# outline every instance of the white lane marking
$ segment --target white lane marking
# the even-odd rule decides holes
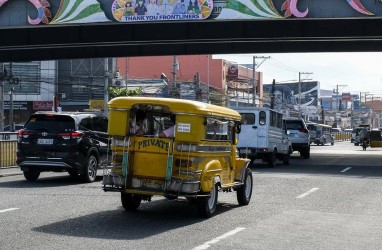
[[[303,198],[308,195],[312,193],[313,192],[317,191],[319,188],[312,188],[312,189],[296,197],[297,198]]]
[[[0,210],[0,213],[11,211],[19,209],[20,208],[7,208],[9,209]]]
[[[235,228],[235,229],[228,232],[209,241],[204,243],[204,244],[198,246],[192,249],[195,250],[203,250],[208,248],[212,245],[215,244],[221,240],[222,240],[239,232],[243,230],[245,230],[245,228],[241,227],[237,227],[239,228]]]
[[[341,171],[343,173],[351,169],[353,167],[348,167],[344,169]]]

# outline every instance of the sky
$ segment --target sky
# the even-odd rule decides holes
[[[348,92],[352,94],[358,94],[361,92],[368,92],[375,97],[382,96],[382,53],[376,52],[368,53],[364,52],[356,53],[292,53],[274,54],[270,53],[266,54],[235,54],[213,55],[213,58],[219,59],[223,59],[240,64],[253,64],[253,57],[271,57],[265,60],[258,58],[255,59],[256,65],[256,71],[263,72],[263,84],[271,84],[274,78],[276,82],[294,82],[299,80],[299,72],[313,74],[301,74],[301,79],[320,81],[320,89],[331,90],[336,89],[338,84],[339,93]]]

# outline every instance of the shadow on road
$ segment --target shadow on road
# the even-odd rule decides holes
[[[126,240],[143,239],[182,227],[197,223],[202,223],[205,219],[200,218],[197,212],[197,207],[189,204],[186,200],[175,200],[171,201],[164,199],[142,203],[138,210],[133,212],[126,211],[121,207],[115,210],[111,210],[78,217],[46,225],[34,228],[33,230],[39,232],[60,235],[94,238],[109,239]],[[217,216],[238,206],[237,204],[233,204],[219,203],[214,216]],[[208,220],[213,220],[213,217]]]

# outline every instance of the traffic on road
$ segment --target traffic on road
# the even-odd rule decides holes
[[[155,197],[149,202],[142,202],[138,210],[132,213],[125,211],[120,202],[120,198],[112,192],[103,192],[101,172],[93,183],[85,183],[64,173],[42,172],[37,182],[26,181],[21,170],[15,167],[0,168],[0,217],[1,249],[114,249],[118,248],[139,249],[326,249],[380,249],[382,245],[382,211],[380,207],[382,200],[382,168],[380,162],[382,155],[382,148],[369,148],[365,151],[348,140],[322,146],[310,145],[310,159],[304,159],[297,152],[291,153],[289,166],[278,161],[272,169],[258,158],[250,167],[253,177],[253,190],[251,202],[246,206],[239,206],[232,195],[228,193],[220,193],[215,215],[207,219],[200,218],[186,199],[180,198],[169,201],[162,197]]]

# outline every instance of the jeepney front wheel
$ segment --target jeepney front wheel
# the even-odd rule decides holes
[[[121,200],[123,208],[129,211],[135,211],[140,205],[142,198],[141,196],[132,194],[126,193],[121,192]]]
[[[217,206],[218,196],[218,184],[216,183],[210,193],[210,196],[208,197],[202,197],[198,198],[198,211],[200,216],[206,218],[210,218],[215,211]]]
[[[237,196],[237,198],[239,205],[248,205],[250,201],[252,195],[253,181],[252,172],[247,167],[245,175],[244,184],[236,190]]]

